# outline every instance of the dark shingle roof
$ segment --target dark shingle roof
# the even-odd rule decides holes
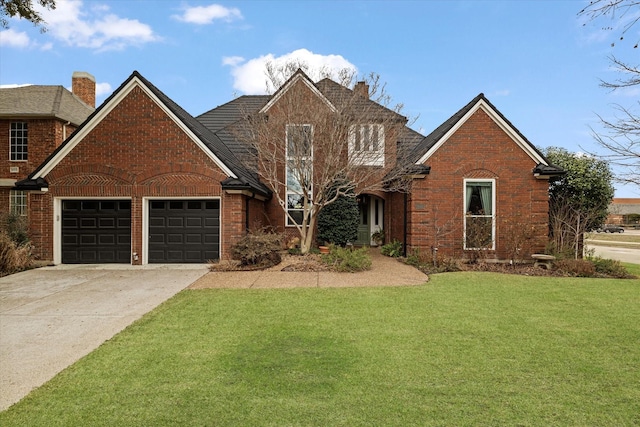
[[[0,89],[0,118],[53,118],[70,122],[75,125],[79,125],[95,110],[62,86],[33,85],[20,87]]]
[[[262,108],[271,98],[271,96],[265,95],[258,95],[250,96],[246,95],[237,98],[227,103],[210,110],[196,117],[197,120],[214,133],[239,120],[246,115],[254,113]]]

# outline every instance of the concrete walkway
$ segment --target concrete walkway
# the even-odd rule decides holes
[[[277,266],[267,270],[255,271],[219,272],[212,272],[204,276],[189,287],[191,289],[216,288],[259,288],[330,287],[361,287],[384,286],[412,286],[424,284],[428,281],[428,276],[418,270],[395,259],[381,255],[378,250],[372,249],[370,253],[372,258],[372,267],[369,271],[354,273],[316,272],[289,272],[281,271],[282,266]]]
[[[151,310],[208,272],[208,265],[171,266],[167,265],[140,266],[114,265],[67,265],[36,269],[0,278],[0,410],[4,410],[27,395],[31,390],[45,383],[61,371],[90,352]]]

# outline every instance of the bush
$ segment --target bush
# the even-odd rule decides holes
[[[625,267],[617,260],[606,259],[599,257],[595,257],[588,260],[594,265],[595,271],[599,274],[609,277],[616,278],[633,278],[633,276],[629,274]]]
[[[235,244],[232,249],[232,258],[239,261],[242,266],[257,266],[266,268],[280,263],[281,259],[280,250],[282,249],[283,239],[282,235],[263,229],[248,232],[248,233]]]
[[[2,230],[6,232],[11,240],[19,247],[27,244],[30,240],[28,234],[28,226],[26,217],[11,213],[2,215]]]
[[[361,248],[356,250],[352,250],[332,245],[330,249],[330,253],[322,255],[322,261],[329,266],[340,272],[354,272],[363,271],[371,269],[371,259],[367,248]]]
[[[17,245],[6,231],[0,231],[0,274],[3,275],[14,273],[29,268],[32,262],[31,248],[31,244],[28,242],[21,245]]]
[[[399,241],[395,240],[382,246],[381,247],[381,254],[386,256],[393,257],[398,257],[402,256],[403,252],[403,244]]]
[[[337,245],[344,246],[349,242],[353,242],[357,239],[357,235],[359,222],[359,213],[357,201],[354,193],[351,190],[348,195],[340,196],[332,203],[323,207],[318,214],[318,240],[328,242]],[[334,196],[336,192],[335,188],[328,191],[328,197],[330,198]]]
[[[596,270],[594,266],[590,261],[582,259],[562,259],[555,262],[555,266],[557,270],[563,274],[575,277],[596,277]]]
[[[422,254],[416,247],[406,259],[405,263],[414,267],[426,274],[430,274],[461,271],[460,262],[453,258],[448,258],[437,256],[435,260],[431,254]]]

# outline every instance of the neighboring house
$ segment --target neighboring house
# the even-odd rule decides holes
[[[72,77],[72,93],[62,86],[52,86],[34,85],[12,88],[0,88],[0,133],[6,155],[0,170],[0,213],[12,212],[22,216],[28,216],[28,195],[25,191],[13,189],[16,182],[24,179],[52,153],[95,109],[95,79],[89,73],[75,72]]]
[[[275,128],[283,145],[292,133],[310,138],[309,159],[324,162],[323,153],[315,151],[312,117],[304,114],[312,108],[334,108],[343,96],[355,93],[327,79],[314,83],[300,70],[272,96],[243,96],[194,118],[138,73],[134,72],[95,112],[26,179],[16,184],[16,189],[31,192],[32,215],[30,221],[32,231],[41,230],[35,250],[39,258],[59,263],[175,263],[198,262],[229,257],[232,246],[249,228],[268,225],[292,235],[299,207],[290,205],[291,216],[286,216],[273,192],[251,164],[251,150],[234,129],[249,116],[259,114],[275,125],[278,113],[292,91],[307,91],[307,102],[299,106],[300,120]],[[363,147],[383,153],[383,160],[366,165],[387,172],[402,166],[410,172],[411,185],[407,192],[375,191],[359,195],[360,223],[359,243],[370,244],[372,232],[383,229],[388,241],[396,239],[405,242],[408,250],[430,251],[434,246],[449,256],[466,257],[470,250],[480,249],[491,258],[507,259],[511,255],[509,247],[516,229],[527,230],[527,251],[542,251],[547,241],[548,219],[548,179],[564,172],[553,165],[481,94],[425,138],[407,127],[405,118],[378,105],[379,114],[392,115],[395,124],[384,129],[368,124],[366,141],[349,138],[344,145]],[[361,102],[369,103],[366,86],[359,84],[352,90],[365,96]],[[280,197],[290,201],[289,188]]]
[[[640,198],[614,198],[608,208],[608,216],[606,220],[606,224],[636,226],[640,224]]]

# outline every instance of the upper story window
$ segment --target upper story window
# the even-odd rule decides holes
[[[306,193],[306,203],[311,203],[312,191],[313,153],[313,129],[311,125],[305,124],[301,125],[287,125],[286,130],[286,178],[287,187],[286,191],[287,209],[288,215],[286,221],[287,226],[301,225],[303,221],[305,198]]]
[[[495,247],[495,180],[491,179],[479,179],[475,180],[465,180],[465,249],[488,249],[493,250]]]
[[[384,156],[385,141],[384,136],[384,126],[379,124],[366,124],[362,125],[354,125],[350,127],[349,136],[349,160],[354,164],[361,166],[384,166],[385,161]]]
[[[10,161],[28,161],[28,123],[24,122],[12,122],[10,126]]]

